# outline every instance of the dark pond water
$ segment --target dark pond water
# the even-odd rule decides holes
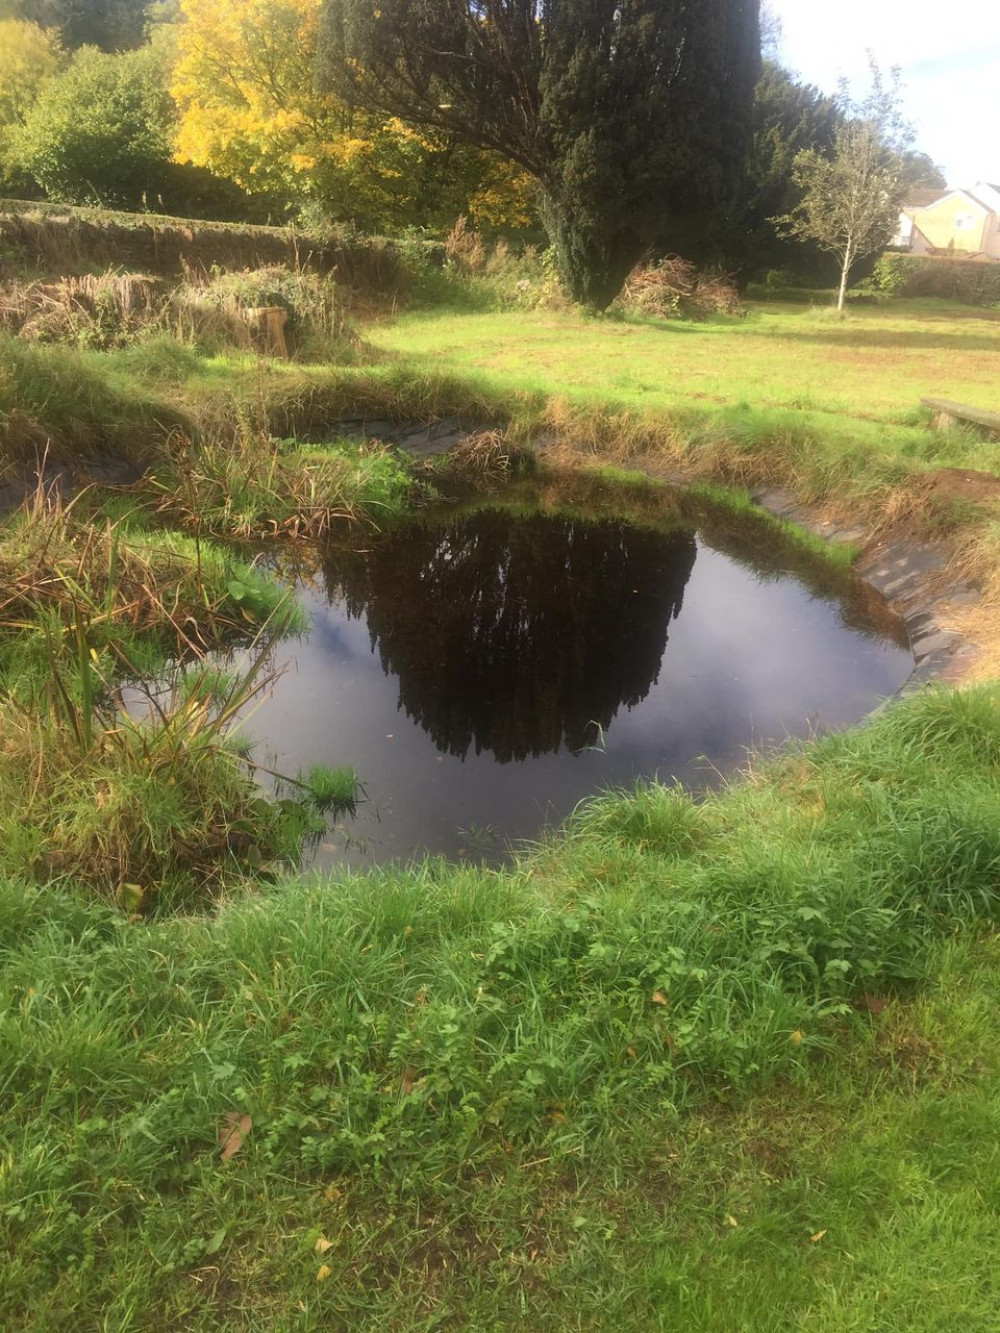
[[[579,481],[515,487],[493,501],[436,508],[365,541],[364,550],[332,545],[282,569],[311,616],[309,636],[279,645],[275,659],[286,671],[244,726],[277,768],[290,774],[316,763],[354,766],[367,798],[316,852],[317,863],[367,864],[429,851],[455,857],[499,857],[511,842],[534,838],[593,792],[653,776],[701,786],[740,763],[748,748],[855,722],[903,682],[912,664],[899,629],[869,592],[832,574],[823,562],[800,556],[756,518],[734,519],[697,500],[667,491],[620,493],[604,484]]]

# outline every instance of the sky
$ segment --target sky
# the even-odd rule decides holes
[[[841,75],[848,77],[856,94],[865,92],[868,48],[883,71],[900,66],[904,113],[917,130],[914,147],[926,152],[943,170],[950,186],[968,185],[980,180],[1000,183],[1000,5],[994,0],[973,0],[952,10],[938,0],[909,0],[905,3],[873,0],[767,0],[781,23],[780,62],[823,90],[833,92]]]

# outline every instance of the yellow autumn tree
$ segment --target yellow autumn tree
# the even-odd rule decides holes
[[[320,0],[180,0],[182,20],[176,36],[176,58],[171,91],[180,113],[176,159],[204,167],[254,193],[264,194],[297,210],[323,214],[373,230],[412,225],[447,227],[459,213],[468,213],[480,226],[513,229],[531,224],[531,186],[517,170],[476,150],[431,139],[399,123],[355,115],[331,96],[315,92],[313,75],[318,37]]]

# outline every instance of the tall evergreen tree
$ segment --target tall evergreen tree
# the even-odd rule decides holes
[[[809,149],[825,157],[832,156],[837,128],[843,119],[835,98],[803,83],[772,60],[766,59],[757,88],[752,116],[752,138],[747,155],[742,188],[731,212],[721,222],[710,256],[735,269],[744,278],[754,272],[787,266],[829,278],[827,258],[817,248],[804,248],[801,240],[785,236],[775,225],[776,215],[789,213],[802,198],[795,182],[795,162],[798,154]]]
[[[562,275],[573,297],[595,308],[604,308],[617,293],[627,273],[654,239],[689,233],[692,216],[707,218],[727,203],[739,180],[759,64],[758,0],[558,0],[349,0],[326,0],[321,74],[328,86],[372,110],[447,131],[517,162],[541,183],[544,215]]]

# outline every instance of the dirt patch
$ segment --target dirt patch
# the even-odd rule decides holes
[[[983,508],[995,507],[1000,503],[1000,477],[983,471],[955,468],[944,468],[925,474],[923,481],[927,489],[927,497],[933,501],[957,501]]]
[[[764,1177],[775,1181],[787,1178],[792,1174],[786,1151],[766,1135],[755,1135],[746,1139],[742,1145],[744,1153]]]

